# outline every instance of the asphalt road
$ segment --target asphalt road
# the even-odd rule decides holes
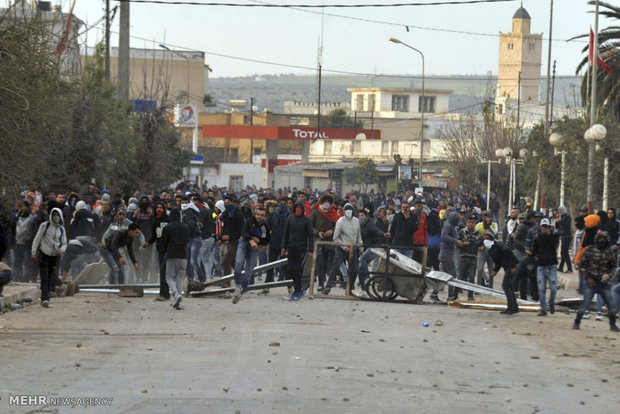
[[[620,335],[609,332],[606,322],[585,321],[581,331],[570,331],[572,315],[560,313],[543,319],[530,312],[508,317],[497,312],[453,309],[438,305],[416,305],[318,299],[287,302],[285,289],[274,289],[268,297],[247,293],[238,305],[219,298],[183,299],[184,310],[175,311],[166,303],[153,302],[151,298],[121,298],[98,293],[53,300],[54,307],[46,310],[36,305],[0,316],[0,413],[26,412],[201,413],[325,412],[416,413],[474,412],[479,413],[583,413],[587,410],[599,414],[620,412],[620,351],[617,346]],[[112,397],[110,406],[12,406],[10,395],[39,395],[47,397]]]

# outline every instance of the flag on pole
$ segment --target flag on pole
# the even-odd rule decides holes
[[[594,46],[594,33],[591,27],[590,29],[589,46],[589,60],[590,64],[593,64]],[[597,66],[605,71],[610,74],[612,73],[612,69],[603,61],[597,47]]]
[[[73,11],[76,1],[74,0],[69,13],[67,17],[67,21],[63,33],[62,37],[55,51],[57,54],[61,54],[66,50],[69,38],[71,28],[71,24],[73,16]]]

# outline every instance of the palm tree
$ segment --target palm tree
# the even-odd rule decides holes
[[[600,31],[598,37],[599,49],[602,60],[612,69],[612,74],[600,69],[597,72],[597,106],[599,110],[599,114],[612,116],[613,118],[620,119],[620,6],[615,6],[606,2],[599,2],[599,6],[603,8],[598,14],[613,21],[611,26],[605,28]],[[583,102],[589,101],[590,80],[591,70],[587,70],[583,77],[581,90]],[[581,50],[587,55],[578,65],[576,71],[577,75],[589,63],[589,44]],[[589,38],[589,33],[574,37],[570,40],[582,38]],[[596,1],[590,0],[589,5],[595,5]]]

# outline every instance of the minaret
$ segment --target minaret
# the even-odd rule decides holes
[[[525,102],[530,101],[538,103],[541,78],[542,34],[530,34],[531,18],[527,11],[521,6],[512,17],[512,33],[500,33],[498,83],[497,96],[517,99],[519,95],[518,90],[519,71],[521,73],[521,101]]]

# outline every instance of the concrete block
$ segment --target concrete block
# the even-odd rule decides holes
[[[144,289],[141,287],[136,287],[131,286],[127,287],[121,287],[119,290],[119,296],[122,297],[143,297],[144,295]]]

